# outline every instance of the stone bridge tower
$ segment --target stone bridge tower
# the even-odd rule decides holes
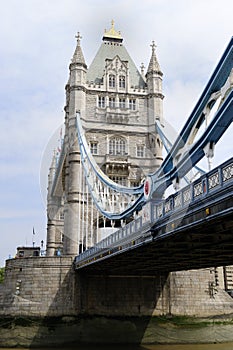
[[[62,151],[56,167],[53,159],[49,175],[48,202],[47,255],[55,255],[60,251],[65,255],[76,255],[87,247],[90,243],[86,236],[84,240],[84,232],[88,233],[93,227],[87,227],[87,217],[94,215],[88,204],[90,200],[85,192],[86,191],[80,164],[80,154],[76,134],[76,111],[80,112],[83,126],[91,152],[102,169],[112,180],[127,186],[138,186],[147,173],[154,171],[160,166],[162,159],[162,146],[161,141],[155,131],[155,120],[157,119],[163,122],[163,114],[162,73],[156,56],[154,41],[152,45],[152,51],[147,71],[144,76],[144,65],[138,70],[123,44],[123,39],[120,32],[116,31],[112,22],[111,29],[104,32],[101,45],[91,65],[87,67],[81,47],[81,35],[77,34],[77,45],[69,67],[69,78],[66,87],[65,126],[65,134]],[[105,218],[97,218],[96,226],[106,225]],[[101,235],[96,234],[95,241],[101,239]]]

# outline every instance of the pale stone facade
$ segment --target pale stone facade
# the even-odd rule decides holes
[[[109,32],[105,32],[102,44],[92,64],[87,68],[81,48],[79,34],[77,38],[77,46],[71,63],[69,80],[66,86],[65,135],[61,155],[58,163],[54,154],[49,173],[48,190],[48,208],[47,257],[22,257],[21,248],[17,258],[6,261],[5,280],[0,287],[0,315],[3,321],[0,331],[0,346],[36,346],[60,344],[72,341],[102,342],[104,337],[109,334],[106,342],[146,342],[167,342],[170,334],[170,342],[203,342],[232,340],[231,323],[229,330],[210,335],[210,327],[186,327],[182,333],[182,327],[159,327],[153,320],[152,316],[174,316],[213,317],[233,315],[233,300],[223,289],[233,290],[231,267],[175,272],[151,276],[115,276],[79,274],[73,267],[74,256],[83,250],[84,235],[94,228],[87,226],[86,219],[95,214],[90,209],[80,165],[80,154],[76,134],[76,111],[80,111],[83,125],[91,151],[100,166],[111,178],[128,186],[134,185],[140,182],[145,174],[159,167],[162,159],[161,152],[162,144],[154,129],[155,118],[163,124],[162,103],[162,74],[156,57],[154,43],[147,73],[139,72],[123,46],[121,35],[112,27]],[[14,323],[17,318],[29,326]],[[101,218],[95,222],[96,227],[101,224]],[[191,336],[185,337],[190,330]],[[138,326],[141,321],[146,323]]]
[[[215,316],[233,314],[233,300],[225,291],[215,287],[215,275],[210,269],[183,271],[151,276],[112,276],[78,275],[73,268],[73,257],[61,257],[32,257],[7,260],[6,267],[6,274],[4,284],[0,285],[0,316],[29,316],[41,317],[90,315],[117,316],[138,316],[183,315],[201,317]]]
[[[143,66],[138,70],[123,44],[123,39],[112,23],[112,28],[104,33],[103,41],[91,65],[87,68],[80,44],[80,34],[77,35],[77,45],[69,69],[69,78],[66,88],[65,127],[65,134],[63,146],[63,160],[56,167],[54,158],[50,167],[48,193],[48,213],[47,256],[54,256],[60,250],[66,255],[76,255],[91,244],[86,237],[84,245],[84,232],[90,231],[92,227],[87,227],[87,216],[91,216],[90,210],[80,167],[80,156],[76,133],[76,111],[80,112],[82,123],[91,152],[103,171],[115,182],[128,186],[138,186],[146,174],[157,169],[160,165],[162,160],[162,143],[155,129],[155,119],[163,123],[163,114],[162,73],[155,52],[155,44],[152,42],[152,51],[148,69],[145,75]],[[100,217],[94,225],[99,226],[104,219]],[[96,234],[94,241],[98,241],[101,237]],[[62,243],[61,236],[65,237]]]
[[[48,221],[47,244],[47,256],[53,256],[60,252],[65,256],[75,256],[92,243],[86,237],[93,228],[88,222],[88,218],[93,216],[95,225],[100,226],[104,219],[98,217],[96,211],[92,212],[88,206],[89,197],[86,192],[80,161],[80,154],[76,134],[76,112],[79,111],[91,152],[104,172],[115,181],[128,186],[138,185],[146,174],[157,169],[162,161],[162,146],[161,141],[155,131],[155,120],[158,119],[163,125],[163,114],[162,73],[156,56],[154,42],[152,46],[152,52],[147,72],[144,76],[143,68],[139,73],[123,44],[123,39],[113,26],[109,32],[105,32],[102,43],[91,65],[87,68],[80,44],[80,34],[77,35],[77,45],[69,69],[69,78],[66,88],[65,123],[65,135],[63,145],[62,156],[57,164],[54,155],[49,174],[48,195]],[[223,268],[219,268],[186,273],[173,273],[169,276],[172,283],[171,291],[177,308],[172,310],[176,314],[190,314],[193,292],[197,298],[196,311],[198,307],[198,291],[200,287],[203,292],[203,297],[208,305],[216,290],[227,299],[227,303],[231,305],[231,300],[222,290],[232,288],[224,284]],[[184,311],[182,301],[184,294],[184,289],[180,286],[185,286],[187,301]],[[95,242],[102,238],[96,234]],[[193,284],[189,286],[191,275]],[[179,294],[175,284],[179,285]],[[211,305],[207,313],[211,314]],[[211,274],[211,282],[207,277]],[[208,293],[213,294],[208,297]]]
[[[113,180],[127,186],[137,186],[146,174],[157,169],[162,161],[162,146],[161,141],[155,131],[155,122],[157,118],[163,125],[163,111],[162,74],[155,51],[155,43],[151,45],[152,51],[146,75],[143,64],[139,72],[123,44],[123,39],[112,23],[112,27],[109,31],[105,31],[102,43],[92,63],[87,67],[80,43],[81,37],[77,35],[77,45],[69,67],[69,78],[66,86],[65,125],[65,134],[62,152],[63,156],[58,163],[54,154],[49,172],[47,209],[48,217],[47,242],[47,257],[61,254],[75,256],[94,243],[83,237],[93,230],[93,226],[100,226],[105,219],[97,217],[96,208],[92,214],[88,206],[88,196],[84,187],[83,175],[80,169],[80,154],[76,134],[76,111],[80,112],[83,126],[91,152],[103,171]],[[232,290],[232,272],[230,267],[215,269],[215,285],[221,289]],[[93,215],[97,218],[93,225],[87,224],[87,219]],[[102,237],[96,233],[94,242],[98,241]]]

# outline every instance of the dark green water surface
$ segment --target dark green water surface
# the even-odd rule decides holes
[[[64,350],[75,350],[73,349],[82,350],[233,350],[233,343],[224,343],[220,344],[199,344],[189,345],[191,344],[186,345],[182,344],[183,345],[146,345],[142,346],[130,345],[106,345],[102,346],[98,345],[78,345],[71,348],[69,347],[65,347],[43,348],[37,348],[37,350],[59,350],[57,349]],[[4,348],[0,348],[0,350],[9,350],[9,347],[8,349]],[[23,350],[29,350],[27,349],[20,349]]]

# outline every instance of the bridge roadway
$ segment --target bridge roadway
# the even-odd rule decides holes
[[[98,248],[91,248],[75,259],[75,269],[83,273],[97,274],[120,275],[154,275],[158,273],[211,267],[229,265],[233,265],[233,158],[219,167],[204,175],[192,184],[159,203],[152,203],[150,209],[150,219],[153,224],[143,223],[144,218],[140,217],[141,227],[139,231],[132,232],[129,236],[106,246],[105,248],[101,248],[101,242],[97,244]]]

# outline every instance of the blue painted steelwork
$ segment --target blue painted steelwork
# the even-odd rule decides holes
[[[194,165],[198,163],[205,155],[204,149],[207,144],[210,143],[216,144],[227,129],[231,123],[233,119],[233,89],[220,108],[216,113],[213,119],[210,124],[202,135],[182,157],[174,167],[173,163],[174,147],[171,152],[162,164],[160,168],[157,172],[153,174],[148,176],[148,178],[151,177],[151,182],[153,187],[151,190],[151,196],[155,195],[160,196],[164,193],[165,189],[171,184],[173,179],[178,178],[182,178],[188,171],[192,169]],[[178,152],[179,148],[175,150]]]
[[[188,207],[195,202],[199,202],[210,194],[212,194],[221,190],[228,186],[232,186],[233,180],[233,157],[216,168],[202,176],[191,184],[160,202],[152,201],[148,202],[148,216],[145,220],[143,211],[136,219],[99,242],[93,247],[78,255],[75,260],[75,265],[77,269],[92,264],[98,260],[104,259],[108,256],[114,254],[118,254],[125,250],[126,250],[133,246],[138,246],[153,239],[151,231],[155,223],[158,227],[160,222],[169,217],[174,218],[174,215]]]
[[[76,124],[77,134],[80,150],[81,159],[83,168],[85,173],[87,184],[93,200],[96,206],[101,213],[106,217],[110,219],[119,219],[132,215],[132,212],[137,209],[138,205],[141,201],[143,197],[143,184],[138,187],[127,187],[116,183],[106,176],[103,171],[99,167],[91,153],[86,140],[82,126],[81,122],[80,113],[77,113]],[[110,212],[104,208],[102,203],[99,194],[96,189],[95,176],[103,185],[116,193],[120,193],[124,194],[126,198],[128,198],[129,205],[119,214],[115,212]],[[119,199],[117,200],[124,200],[125,198]]]
[[[222,164],[211,171],[205,174],[195,181],[189,185],[183,188],[179,191],[173,194],[164,200],[162,200],[158,203],[153,203],[152,206],[151,222],[155,223],[157,221],[182,209],[197,201],[199,201],[208,195],[226,186],[231,182],[233,182],[233,158],[231,158]]]
[[[90,166],[100,181],[107,187],[120,193],[132,194],[137,196],[135,200],[131,201],[127,208],[118,213],[105,210],[98,202],[96,195],[90,181],[89,186],[93,198],[99,210],[106,216],[111,219],[121,219],[132,215],[136,210],[140,210],[147,202],[150,198],[161,198],[166,188],[170,186],[173,180],[184,177],[205,155],[204,149],[209,146],[211,148],[216,144],[232,122],[233,118],[233,102],[232,75],[230,76],[233,66],[233,38],[232,38],[194,109],[173,145],[169,153],[163,162],[159,170],[152,174],[150,173],[142,186],[135,188],[128,188],[117,184],[112,181],[100,170],[91,154],[84,136],[80,119],[77,119],[77,131],[81,154],[82,163],[86,173],[86,177],[88,180]],[[205,109],[210,109],[216,100],[214,96],[219,93],[222,98],[221,105],[215,114],[210,124],[197,141],[193,143],[194,136],[205,120]],[[222,90],[226,90],[226,83],[228,79],[230,81],[228,90],[222,95]]]
[[[222,88],[230,74],[233,67],[233,36],[215,69],[204,90],[192,112],[186,123],[181,131],[179,136],[175,142],[168,156],[164,161],[160,171],[160,173],[165,173],[168,171],[170,171],[173,166],[173,160],[181,147],[186,143],[195,124],[199,121],[201,122],[201,119],[203,115],[203,111],[211,96],[214,92],[218,91]]]
[[[114,190],[121,193],[136,194],[134,195],[140,194],[142,193],[143,185],[141,185],[137,187],[127,187],[119,184],[111,180],[99,167],[91,153],[86,140],[84,131],[82,127],[80,115],[79,111],[77,114],[76,123],[77,129],[77,133],[80,149],[80,151],[82,159],[82,163],[86,172],[86,176],[88,176],[88,172],[89,170],[88,166],[90,165],[93,171],[98,177],[101,181],[104,184]]]
[[[172,143],[168,138],[163,127],[161,125],[159,121],[156,121],[155,125],[157,133],[158,133],[163,143],[163,145],[167,153],[168,154],[169,154],[172,148]],[[193,167],[202,175],[206,172],[205,171],[199,167],[197,166]],[[184,178],[187,184],[188,183],[190,182],[185,176]]]

